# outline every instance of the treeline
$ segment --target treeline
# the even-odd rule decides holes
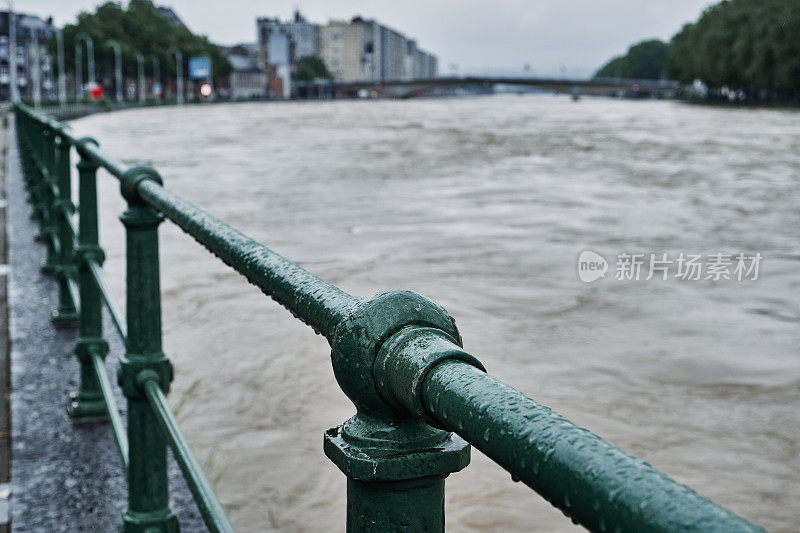
[[[666,66],[670,45],[659,40],[647,40],[630,47],[627,53],[623,56],[619,56],[611,60],[596,73],[595,77],[604,78],[618,78],[659,79],[667,77]]]
[[[669,44],[656,41],[648,41],[632,47],[626,55],[612,60],[598,71],[598,77],[671,78],[687,84],[699,79],[714,93],[719,93],[721,88],[728,88],[727,94],[736,94],[749,100],[800,101],[800,0],[726,0],[705,10],[697,22],[685,25],[672,39]],[[666,54],[660,51],[665,47]]]
[[[113,78],[114,66],[114,52],[107,44],[110,39],[118,42],[121,46],[123,77],[135,80],[138,74],[137,52],[145,57],[145,71],[148,78],[153,75],[153,57],[157,58],[162,81],[176,75],[176,61],[169,49],[176,47],[182,52],[184,61],[183,70],[184,76],[188,75],[187,65],[190,56],[210,56],[212,60],[213,77],[218,77],[230,74],[232,67],[220,48],[205,37],[196,35],[186,28],[176,25],[165,17],[147,0],[130,0],[125,10],[117,2],[108,2],[99,6],[94,13],[84,12],[78,15],[76,23],[66,25],[62,30],[65,52],[65,70],[73,74],[75,67],[75,38],[82,32],[88,34],[94,42],[97,79]],[[87,74],[87,56],[85,46],[81,45],[83,61],[83,80]],[[57,44],[55,40],[47,45],[52,57],[57,57]]]

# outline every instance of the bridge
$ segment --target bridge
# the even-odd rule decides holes
[[[674,91],[680,88],[679,82],[671,80],[657,80],[600,78],[586,80],[522,77],[447,77],[413,80],[401,80],[377,82],[370,81],[334,83],[332,87],[335,94],[356,96],[359,91],[365,90],[383,97],[405,98],[429,94],[436,89],[451,88],[491,88],[501,85],[533,88],[560,93],[596,95],[636,94],[643,95],[661,94]]]
[[[356,533],[443,532],[445,477],[468,466],[472,445],[576,522],[593,531],[718,532],[734,533],[763,531],[491,376],[477,357],[465,350],[455,320],[439,304],[411,291],[392,290],[365,297],[348,294],[171,192],[155,168],[125,165],[101,150],[96,139],[76,137],[67,125],[18,104],[12,124],[9,201],[14,207],[15,246],[19,246],[23,207],[33,216],[41,243],[42,271],[50,280],[57,306],[48,314],[38,299],[27,296],[15,304],[30,306],[22,318],[38,325],[16,341],[34,346],[11,365],[21,389],[14,392],[15,423],[26,446],[14,446],[22,495],[38,489],[36,473],[45,470],[53,476],[76,476],[69,486],[92,484],[99,493],[51,494],[44,511],[29,504],[31,530],[106,529],[110,519],[122,524],[122,532],[175,532],[198,514],[210,532],[234,531],[165,399],[175,375],[162,343],[158,225],[168,220],[329,342],[335,379],[356,408],[353,417],[324,431],[322,451],[347,477],[347,531]],[[98,242],[97,173],[102,167],[117,181],[127,207],[120,217],[126,230],[126,310],[124,314],[108,290],[103,274],[104,253]],[[33,255],[14,252],[16,283],[42,278]],[[120,515],[102,499],[108,486],[128,488]],[[63,391],[74,381],[76,393],[64,396],[67,412],[41,391]],[[60,370],[67,361],[55,346],[56,341],[72,343],[71,371]],[[175,488],[168,447],[185,481],[185,488]],[[102,469],[113,453],[118,461],[115,478]],[[198,504],[195,511],[184,507],[187,494]],[[116,447],[97,445],[103,432]],[[29,450],[37,445],[51,450],[38,456]],[[74,335],[53,335],[53,326]],[[78,191],[79,205],[72,202],[73,186]],[[31,206],[24,206],[23,183]],[[41,322],[52,316],[52,327]]]

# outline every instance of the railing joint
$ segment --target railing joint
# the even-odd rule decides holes
[[[129,169],[120,177],[120,188],[122,196],[130,203],[135,203],[142,204],[146,202],[140,195],[138,191],[139,184],[144,180],[151,180],[163,186],[163,180],[156,170],[148,166],[140,165]]]
[[[98,169],[100,165],[92,157],[90,153],[86,150],[86,146],[93,145],[99,148],[99,144],[97,140],[91,137],[82,137],[74,141],[75,147],[80,157],[78,164],[78,169],[94,171]]]
[[[122,389],[127,399],[144,399],[144,382],[155,379],[164,394],[168,392],[174,376],[173,366],[163,353],[157,353],[144,356],[132,356],[128,354],[120,359],[119,368],[117,375],[118,383]]]
[[[381,348],[398,332],[410,328],[434,331],[452,343],[460,342],[460,336],[452,318],[443,308],[418,294],[408,291],[391,291],[378,294],[363,301],[336,326],[331,341],[334,373],[341,388],[356,406],[357,413],[342,425],[328,430],[324,436],[324,452],[348,478],[348,531],[391,531],[398,518],[409,524],[409,531],[436,531],[444,528],[443,500],[444,496],[444,479],[450,474],[466,467],[470,459],[470,446],[461,438],[448,431],[433,427],[381,394],[377,372]],[[418,365],[423,367],[429,362],[426,358]]]
[[[422,388],[428,374],[440,363],[451,360],[460,360],[484,372],[486,371],[482,363],[473,356],[464,351],[453,337],[440,329],[413,325],[404,327],[383,343],[376,359],[374,372],[377,391],[385,400],[399,410],[405,412],[433,426],[442,428],[441,424],[432,417],[422,398]]]
[[[82,369],[82,386],[77,393],[71,393],[67,411],[68,416],[75,422],[94,421],[108,420],[108,411],[105,398],[95,375],[93,364],[93,357],[99,356],[103,361],[109,352],[109,345],[103,337],[91,337],[81,336],[76,343],[75,352]]]
[[[102,266],[106,258],[104,250],[98,244],[79,244],[75,249],[76,261],[80,268],[84,267],[89,268],[89,263],[91,262],[95,263],[99,266]]]

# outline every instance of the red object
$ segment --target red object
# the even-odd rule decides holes
[[[103,90],[102,86],[98,84],[89,91],[89,96],[91,100],[99,100],[103,99]]]

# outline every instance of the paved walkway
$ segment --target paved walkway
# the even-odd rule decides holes
[[[30,207],[26,200],[12,123],[6,133],[8,140],[5,179],[7,205],[6,228],[9,261],[8,290],[10,336],[12,409],[11,506],[11,527],[13,532],[117,532],[127,497],[125,478],[110,426],[103,423],[72,424],[65,412],[69,393],[77,389],[78,364],[73,353],[77,329],[56,330],[50,323],[50,311],[56,305],[57,287],[54,279],[40,275],[39,266],[44,257],[44,247],[33,240],[37,225],[30,219]],[[179,514],[182,531],[206,531],[175,461],[170,458],[170,484],[174,510]],[[115,372],[118,356],[124,349],[107,315],[105,329],[111,349],[107,362],[111,384],[116,382]],[[125,402],[119,397],[118,402],[124,412]],[[2,456],[2,438],[0,438],[0,460]]]
[[[10,517],[9,510],[10,482],[10,422],[9,357],[10,347],[9,342],[8,313],[7,298],[8,256],[5,219],[7,207],[5,192],[5,174],[0,166],[0,533],[8,533]],[[5,146],[6,130],[0,126],[0,150]],[[4,164],[7,154],[3,151],[0,164]]]

